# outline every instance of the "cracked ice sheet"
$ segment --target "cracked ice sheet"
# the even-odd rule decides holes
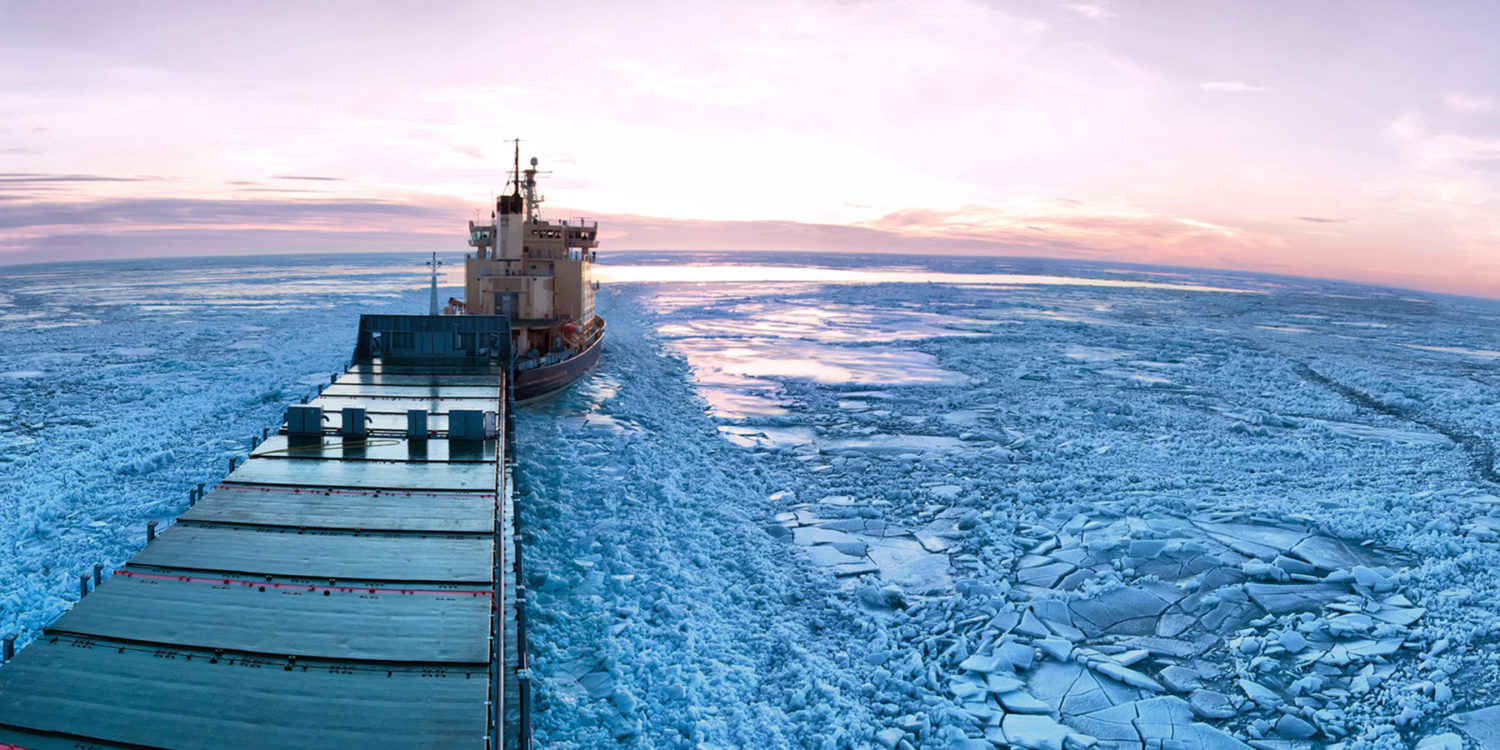
[[[1500,705],[1453,715],[1450,720],[1486,750],[1500,750]]]
[[[1200,722],[1193,713],[1188,703],[1180,698],[1168,696],[1129,703],[1073,717],[1070,721],[1071,726],[1099,740],[1098,747],[1108,750],[1130,750],[1160,746],[1170,741],[1173,746],[1201,750],[1248,750],[1248,745],[1220,730]]]
[[[834,569],[836,575],[852,583],[864,574],[875,574],[882,582],[895,584],[908,593],[921,595],[946,593],[952,587],[951,564],[942,547],[933,548],[941,540],[929,530],[917,535],[882,521],[858,517],[831,519],[820,518],[817,511],[820,507],[845,513],[872,510],[849,497],[829,497],[818,505],[804,506],[783,522],[789,525],[794,543],[807,548],[810,559],[816,564]]]
[[[1432,512],[1416,495],[1435,483],[1475,499],[1453,526],[1480,540],[1500,538],[1472,514],[1481,494],[1465,484],[1466,461],[1438,443],[1406,440],[1389,416],[1371,416],[1336,392],[1296,377],[1295,363],[1315,357],[1319,371],[1337,379],[1369,364],[1405,382],[1412,354],[1401,346],[1407,336],[1430,342],[1430,301],[1278,281],[1256,287],[1271,292],[1267,300],[1205,296],[1186,300],[1136,292],[845,287],[790,290],[782,302],[787,313],[815,307],[913,309],[964,319],[1002,321],[993,338],[884,339],[839,329],[837,348],[896,346],[934,356],[932,364],[970,379],[962,388],[916,383],[885,386],[871,399],[868,385],[776,377],[787,412],[775,425],[809,427],[821,434],[982,436],[1011,452],[1003,462],[986,456],[980,445],[953,444],[951,450],[886,456],[835,453],[813,440],[776,454],[815,471],[793,471],[783,486],[804,498],[835,494],[885,502],[872,511],[909,529],[924,529],[938,512],[959,520],[931,549],[949,550],[956,595],[942,618],[928,605],[881,621],[925,665],[992,646],[996,637],[1053,638],[1103,648],[1153,680],[1165,666],[1191,666],[1222,691],[1223,670],[1242,659],[1276,671],[1297,665],[1279,643],[1312,642],[1301,651],[1350,659],[1325,688],[1336,696],[1362,664],[1405,658],[1405,651],[1382,653],[1423,623],[1428,601],[1389,606],[1368,600],[1349,578],[1354,568],[1382,565],[1359,542],[1400,543],[1404,514]],[[730,289],[718,303],[700,296],[701,313],[671,316],[668,326],[692,321],[699,336],[725,322],[775,320],[776,296],[761,289],[750,308]],[[1387,639],[1333,635],[1327,629],[1338,607],[1372,607],[1371,618],[1399,629]],[[1475,349],[1496,349],[1482,326],[1496,315],[1445,316]],[[1172,380],[1172,395],[1120,390],[1133,374]],[[1366,436],[1399,438],[1352,441],[1326,428],[1327,423],[1369,426]],[[1429,379],[1422,383],[1453,394],[1455,406],[1483,389]],[[1362,512],[1374,498],[1402,498],[1399,512]],[[1228,654],[1228,635],[1253,631],[1244,654]],[[1088,679],[1133,691],[1115,680],[1088,670]],[[1062,595],[1063,607],[1036,607],[1037,599]],[[1033,671],[1058,669],[1045,658]],[[1107,672],[1147,684],[1112,666]],[[1395,396],[1428,403],[1415,392]],[[835,314],[840,326],[861,324]]]

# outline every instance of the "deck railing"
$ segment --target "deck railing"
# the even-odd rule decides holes
[[[583,344],[539,357],[516,361],[515,369],[518,372],[556,364],[571,358],[595,345],[602,335],[604,327],[601,325],[594,329]]]

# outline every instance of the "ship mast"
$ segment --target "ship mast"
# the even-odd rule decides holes
[[[514,145],[512,174],[508,183],[513,187],[512,196],[524,197],[524,221],[528,224],[534,223],[540,219],[540,204],[545,201],[545,197],[537,193],[537,174],[549,174],[538,170],[538,158],[532,157],[529,161],[531,167],[523,172],[519,167],[519,145],[521,138],[511,139]]]
[[[531,157],[530,162],[530,168],[524,171],[524,186],[526,201],[526,219],[529,224],[538,220],[540,211],[539,207],[545,198],[537,193],[537,186],[536,177],[539,173],[537,169],[538,161],[536,157]]]
[[[427,263],[431,268],[430,302],[429,307],[429,315],[437,316],[439,313],[437,286],[437,267],[443,263],[437,260],[435,251],[433,252],[431,260]]]
[[[521,138],[512,139],[514,144],[513,169],[511,182],[514,187],[513,195],[519,196],[521,187],[520,182],[519,157],[519,145]]]

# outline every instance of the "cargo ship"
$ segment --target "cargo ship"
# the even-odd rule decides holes
[[[518,142],[507,188],[508,192],[497,199],[487,223],[469,221],[469,246],[475,249],[465,258],[465,300],[450,299],[446,313],[507,316],[511,324],[511,351],[515,353],[514,382],[516,403],[525,403],[555,394],[578,380],[598,362],[606,322],[595,313],[594,296],[599,285],[591,278],[598,235],[598,222],[544,220],[540,209],[544,199],[537,190],[538,160],[531,157],[528,169],[521,170]]]
[[[435,255],[428,315],[363,315],[349,364],[311,398],[289,406],[282,421],[250,434],[248,455],[232,455],[222,481],[187,489],[187,510],[172,523],[147,523],[144,548],[121,565],[78,570],[78,603],[17,649],[17,633],[0,633],[0,750],[288,748],[402,747],[529,750],[532,746],[527,604],[515,471],[514,404],[559,392],[576,381],[598,361],[605,323],[596,314],[590,276],[598,224],[542,221],[534,162],[523,172],[517,155],[509,193],[498,200],[489,224],[471,224],[465,301],[451,300],[446,316],[438,307]]]
[[[77,570],[79,602],[17,651],[15,633],[0,633],[0,750],[290,748],[402,747],[525,750],[531,746],[530,695],[522,541],[512,480],[515,469],[509,322],[503,315],[365,315],[348,366],[301,403],[289,405],[282,423],[250,435],[248,455],[230,456],[227,476],[210,486],[185,487],[188,509],[172,523],[148,522],[145,546],[121,566]]]

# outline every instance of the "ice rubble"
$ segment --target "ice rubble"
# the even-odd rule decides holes
[[[814,692],[776,680],[798,698],[772,721],[799,745],[903,747],[1253,747],[1261,748],[1447,746],[1463,710],[1500,702],[1500,674],[1485,645],[1494,620],[1500,504],[1475,475],[1475,436],[1500,420],[1469,407],[1490,402],[1483,361],[1450,378],[1447,359],[1422,364],[1421,388],[1391,378],[1411,379],[1413,358],[1453,358],[1453,352],[1412,352],[1402,341],[1456,332],[1475,350],[1493,350],[1467,311],[1435,314],[1433,306],[1376,294],[1356,302],[1311,288],[1256,299],[1087,291],[962,290],[889,286],[790,291],[756,288],[625,289],[612,314],[658,310],[640,329],[686,355],[730,451],[714,458],[768,494],[738,499],[768,551],[827,575],[826,589],[799,594],[840,611],[855,635],[827,629],[804,645],[826,683],[847,685],[824,698],[839,708],[806,721]],[[770,375],[734,383],[715,362],[717,348],[774,348],[784,335],[813,357],[832,346],[842,367],[856,369],[861,349],[886,358],[894,341],[955,376],[942,383],[860,378],[845,384]],[[937,330],[905,339],[868,311],[900,308],[941,315]],[[1312,354],[1319,372],[1394,406],[1384,410],[1301,376],[1297,365]],[[840,329],[825,336],[806,319],[784,332],[785,314],[807,308],[814,297]],[[1320,341],[1269,329],[1298,305],[1315,318],[1295,318]],[[642,723],[637,738],[660,747],[681,742]],[[1419,407],[1438,411],[1443,430],[1402,417]],[[653,411],[605,402],[629,421],[656,420]],[[745,739],[706,730],[703,744],[741,745]],[[546,735],[556,741],[577,726],[559,718]],[[587,701],[566,709],[590,725]],[[644,701],[656,713],[689,703]],[[867,711],[851,722],[850,700]]]
[[[933,634],[912,644],[926,655],[949,654],[950,689],[965,713],[982,725],[984,736],[1039,750],[1050,745],[1051,735],[1011,737],[1008,730],[1012,714],[1044,714],[1059,721],[1075,745],[1136,749],[1143,741],[1176,739],[1192,746],[1235,747],[1241,742],[1206,721],[1226,720],[1250,738],[1277,741],[1346,736],[1347,706],[1392,673],[1387,658],[1405,644],[1421,611],[1397,593],[1390,569],[1368,567],[1369,555],[1302,527],[1208,512],[1192,518],[1072,515],[1053,526],[1019,530],[1030,549],[1017,559],[1015,574],[991,596],[984,618],[939,627],[948,615],[935,605],[922,608],[923,629]],[[1215,659],[1227,633],[1230,660]],[[1123,570],[1132,570],[1133,584],[1119,580]]]
[[[1386,658],[1405,644],[1411,626],[1424,612],[1395,591],[1395,575],[1365,552],[1306,528],[1265,519],[1207,511],[1193,517],[1091,517],[1083,513],[1017,534],[1032,546],[1017,561],[1009,585],[978,621],[954,624],[934,607],[918,631],[932,634],[909,645],[928,657],[949,653],[950,693],[991,739],[1040,750],[1060,745],[1071,730],[1075,745],[1134,748],[1144,739],[1174,739],[1229,748],[1240,743],[1202,721],[1236,719],[1250,737],[1305,740],[1321,732],[1329,738],[1346,735],[1345,707],[1391,674]],[[779,515],[776,536],[807,547],[811,560],[842,578],[879,577],[857,589],[862,602],[875,608],[907,608],[907,595],[939,596],[953,585],[945,550],[962,536],[951,508],[922,531],[933,544],[875,517],[874,507],[834,496]],[[1227,665],[1205,658],[1227,632],[1235,659]],[[886,560],[874,552],[894,539],[901,554]],[[1129,570],[1141,583],[1119,585],[1119,570]],[[1089,584],[1112,578],[1116,584],[1089,591]],[[948,645],[957,637],[974,649]],[[1162,692],[1179,696],[1164,703]]]

